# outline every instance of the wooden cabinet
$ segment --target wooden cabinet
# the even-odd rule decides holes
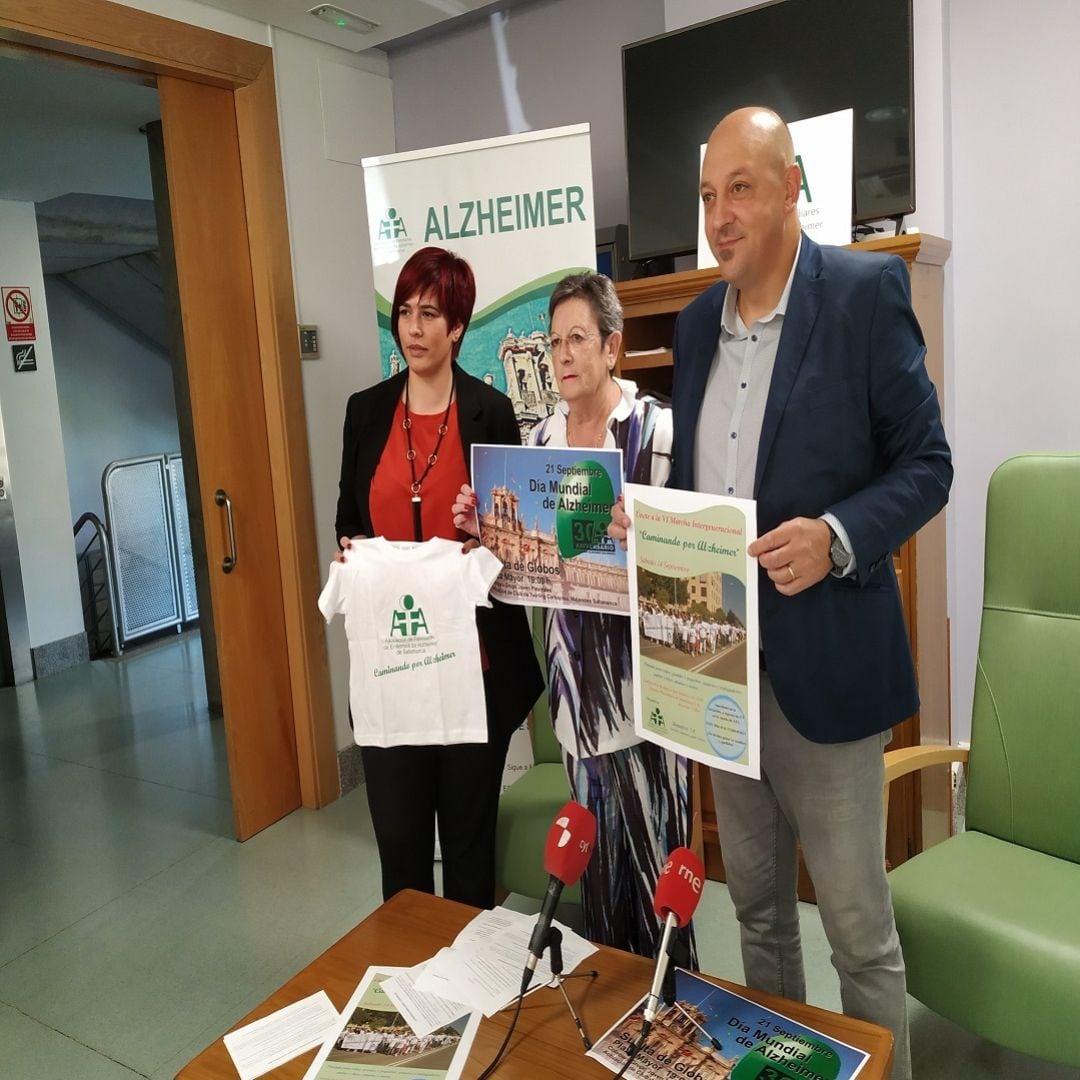
[[[947,743],[950,739],[945,529],[943,512],[893,554],[920,686],[921,706],[919,713],[894,727],[891,748],[927,743]],[[671,350],[675,317],[694,298],[721,278],[715,267],[625,282],[617,285],[625,316],[624,345],[617,372],[643,386],[670,395],[673,367]],[[895,253],[904,259],[911,275],[914,308],[927,342],[927,367],[944,409],[943,312],[944,265],[951,249],[946,240],[915,233],[852,245],[857,250]],[[886,853],[889,865],[897,865],[924,848],[924,817],[931,831],[940,830],[948,819],[949,795],[947,777],[911,778],[892,784]],[[724,879],[708,770],[696,766],[706,864],[710,878]],[[813,892],[804,868],[800,875],[800,898],[813,900]]]

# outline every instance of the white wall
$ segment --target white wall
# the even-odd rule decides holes
[[[14,511],[31,648],[36,648],[84,632],[67,491],[67,478],[54,373],[48,310],[41,266],[34,204],[0,200],[0,284],[29,286],[36,332],[37,371],[16,373],[5,333],[0,340],[0,395],[10,474],[8,480]]]
[[[299,321],[319,326],[321,359],[304,362],[303,377],[319,554],[325,569],[337,548],[333,529],[342,451],[341,434],[348,395],[375,382],[381,377],[372,273],[360,158],[394,151],[393,110],[390,79],[371,70],[372,60],[276,29],[273,40],[294,273]],[[338,747],[353,743],[348,721],[348,655],[344,629],[339,619],[327,632]]]
[[[148,454],[175,452],[180,448],[172,370],[167,357],[124,330],[60,278],[48,276],[45,287],[52,331],[52,346],[70,501],[71,524],[88,510],[103,518],[101,476],[105,465],[114,460]]]
[[[969,728],[982,592],[982,562],[986,487],[992,470],[1010,455],[1025,451],[1054,450],[1080,451],[1080,373],[1072,317],[1080,285],[1080,223],[1076,211],[1076,178],[1080,173],[1080,145],[1076,137],[1075,111],[1080,91],[1075,45],[1080,39],[1080,7],[1071,0],[1046,0],[1023,8],[980,0],[950,0],[948,42],[951,84],[955,373],[953,414],[956,463],[952,524],[955,543],[953,637],[953,731],[966,738]],[[1048,574],[1076,574],[1076,551],[1062,551],[1060,565],[1045,568]]]
[[[590,123],[596,224],[606,226],[627,222],[627,199],[621,45],[664,32],[662,0],[541,0],[509,11],[505,31],[509,60],[516,70],[516,88],[527,125],[516,130],[535,130],[583,122]],[[490,22],[484,19],[391,53],[397,144],[403,151],[513,133],[501,90],[495,43]]]

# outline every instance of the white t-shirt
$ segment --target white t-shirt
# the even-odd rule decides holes
[[[488,593],[503,564],[482,545],[463,556],[461,543],[437,538],[422,543],[394,542],[378,537],[352,542],[341,563],[333,563],[318,605],[328,623],[336,613],[344,615],[350,655],[350,700],[356,744],[369,746],[432,745],[487,742],[486,707],[474,607],[489,606]]]

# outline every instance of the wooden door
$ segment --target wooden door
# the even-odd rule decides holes
[[[162,75],[158,83],[176,267],[225,718],[226,738],[237,837],[245,839],[301,805],[289,661],[255,303],[233,91]],[[214,501],[217,491],[225,492],[231,504],[236,544],[236,566],[226,573],[224,560],[233,554],[226,507]]]

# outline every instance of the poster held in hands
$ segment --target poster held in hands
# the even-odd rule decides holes
[[[758,611],[757,606],[757,562],[746,553],[756,534],[756,505],[753,501],[628,483],[625,495],[626,509],[633,523],[627,536],[634,663],[634,718],[637,735],[711,767],[758,779],[760,775]]]
[[[472,449],[472,478],[478,501],[477,512],[480,540],[504,565],[490,592],[493,597],[512,604],[626,614],[630,611],[626,552],[607,535],[611,507],[622,491],[622,450],[474,445]]]

